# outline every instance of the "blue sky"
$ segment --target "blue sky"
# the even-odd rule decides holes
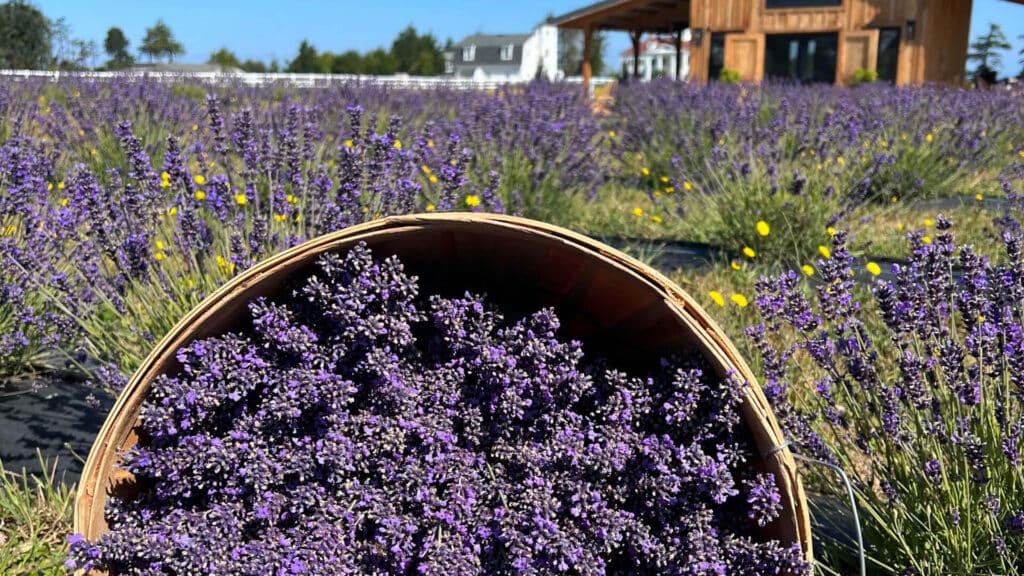
[[[549,13],[561,14],[588,4],[591,0],[289,0],[30,0],[50,18],[66,17],[74,37],[94,40],[101,46],[108,27],[119,26],[126,34],[136,50],[146,29],[162,17],[187,50],[182,62],[204,62],[212,52],[225,45],[243,59],[276,60],[285,63],[293,58],[302,39],[307,39],[320,50],[339,52],[350,49],[365,51],[382,46],[387,47],[400,30],[411,23],[421,32],[431,32],[441,40],[450,37],[456,40],[473,33],[527,33]],[[974,0],[971,39],[988,30],[988,22],[999,23],[1015,48],[1004,56],[1002,74],[1016,74],[1020,69],[1018,52],[1024,45],[1024,6],[997,0]],[[611,33],[605,62],[617,61],[617,54],[630,45],[626,33]]]

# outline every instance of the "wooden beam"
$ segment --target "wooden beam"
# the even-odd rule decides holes
[[[675,59],[675,81],[681,81],[681,48],[683,28],[681,27],[677,27],[674,37]]]
[[[589,96],[592,71],[591,66],[591,60],[593,29],[589,27],[584,30],[583,64],[582,62],[583,85],[584,93]]]
[[[581,29],[591,28],[595,30],[628,30],[636,28],[651,30],[671,31],[671,22],[681,20],[689,20],[691,0],[622,0],[618,2],[595,6],[590,10],[584,9],[571,18],[557,22],[559,27]]]
[[[689,10],[672,9],[674,10],[653,14],[640,15],[634,14],[624,14],[611,16],[602,20],[594,25],[595,29],[610,30],[623,30],[642,29],[646,31],[673,32],[675,22],[686,22],[690,20]]]
[[[642,31],[638,29],[629,31],[633,52],[633,77],[637,79],[639,68],[640,46],[640,39]]]

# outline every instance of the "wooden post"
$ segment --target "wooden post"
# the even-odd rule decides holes
[[[637,78],[639,74],[640,42],[641,32],[640,30],[630,30],[630,38],[632,43],[633,55],[633,73],[632,71],[633,78]]]
[[[593,29],[588,26],[584,31],[584,36],[583,59],[582,65],[583,85],[584,91],[588,96],[590,93],[590,87],[592,72],[590,60],[591,60],[592,43]]]
[[[682,27],[677,27],[674,35],[675,49],[675,81],[681,81],[681,48],[683,29]]]

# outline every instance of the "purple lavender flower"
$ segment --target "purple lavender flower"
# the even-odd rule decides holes
[[[342,255],[322,256],[311,275],[293,278],[286,297],[251,302],[249,329],[193,342],[178,352],[181,371],[156,378],[142,411],[142,427],[149,441],[127,451],[121,465],[147,487],[135,500],[109,499],[106,514],[111,530],[93,544],[74,536],[70,566],[112,570],[122,575],[170,571],[177,573],[306,573],[477,574],[481,573],[580,574],[681,572],[699,564],[706,573],[807,574],[800,548],[755,538],[757,527],[770,523],[781,513],[781,498],[773,476],[751,470],[752,442],[739,414],[744,386],[734,378],[718,378],[701,357],[667,359],[640,378],[584,355],[585,343],[562,339],[557,314],[548,308],[511,321],[481,295],[425,296],[397,258],[375,259],[363,244]]]

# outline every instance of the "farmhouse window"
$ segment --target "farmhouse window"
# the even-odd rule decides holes
[[[502,47],[500,56],[502,61],[510,61],[513,59],[514,49],[514,44],[509,44]]]
[[[475,52],[476,46],[474,45],[463,48],[463,61],[467,62],[471,62],[475,60]]]

